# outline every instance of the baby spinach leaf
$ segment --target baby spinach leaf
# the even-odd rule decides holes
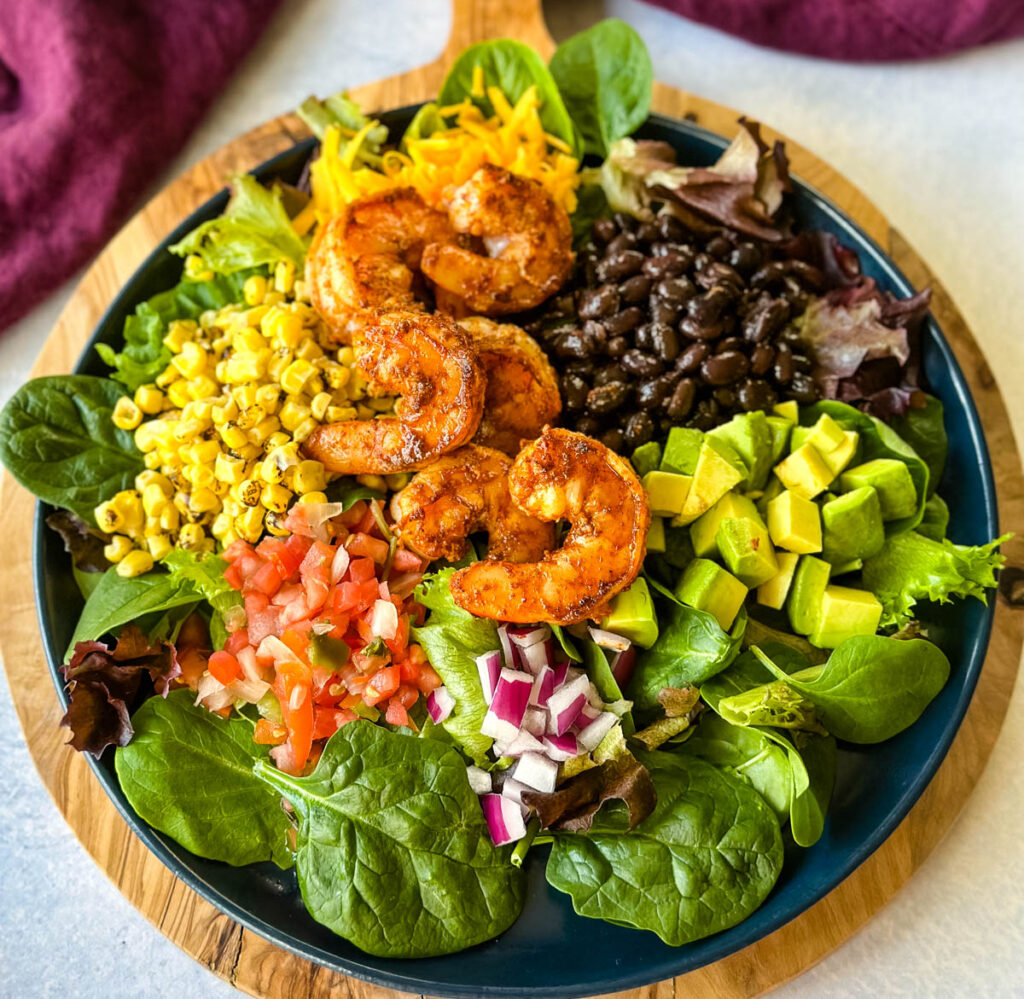
[[[563,626],[556,624],[551,624],[550,627],[555,638],[569,659],[575,662],[582,662],[582,657],[570,635]]]
[[[419,108],[407,127],[402,138],[402,144],[403,152],[407,142],[426,138],[436,132],[443,131],[448,127],[440,113],[437,103],[430,102],[423,105]]]
[[[653,68],[647,49],[639,35],[620,19],[607,19],[569,38],[558,47],[550,62],[550,70],[568,111],[582,136],[584,152],[605,158],[613,142],[630,134],[645,121],[650,107],[653,82]]]
[[[936,645],[922,639],[900,640],[875,635],[849,637],[835,649],[825,664],[788,674],[759,649],[753,650],[767,670],[814,704],[818,716],[831,734],[840,739],[859,744],[877,743],[892,737],[912,725],[947,682],[950,666],[947,657]]]
[[[801,732],[791,732],[788,737],[778,733],[771,733],[771,738],[792,743],[792,748],[786,746],[795,778],[793,799],[790,806],[790,825],[792,836],[799,846],[810,847],[822,836],[825,819],[834,788],[837,764],[835,739],[829,735],[824,736]],[[800,774],[801,765],[806,776],[806,781]]]
[[[934,541],[941,542],[946,538],[950,516],[947,504],[938,494],[933,494],[926,503],[921,522],[916,529],[917,533]]]
[[[948,440],[944,426],[944,408],[940,400],[930,395],[925,395],[925,406],[918,408],[909,407],[905,414],[896,416],[889,422],[892,429],[911,446],[927,465],[929,470],[929,481],[928,496],[933,496],[944,471],[948,449]]]
[[[712,677],[699,686],[702,699],[718,714],[721,700],[770,682],[774,678],[763,665],[754,652],[748,649],[736,658],[728,668]],[[808,660],[797,651],[779,642],[766,642],[761,644],[762,651],[771,656],[774,662],[789,673],[806,668],[809,664]]]
[[[381,500],[385,499],[385,494],[377,490],[357,482],[354,477],[344,476],[329,483],[325,492],[328,502],[340,502],[343,506],[343,511],[347,511],[357,502],[361,500]]]
[[[465,764],[458,752],[434,740],[403,737],[359,719],[342,728],[331,739],[313,773],[304,779],[283,774],[266,761],[256,762],[254,773],[289,800],[299,817],[296,863],[300,891],[312,917],[370,954],[388,957],[426,957],[452,953],[495,937],[513,923],[521,911],[525,892],[524,873],[510,863],[510,850],[492,845],[476,794],[469,786]]]
[[[135,476],[144,470],[142,454],[136,449],[132,433],[116,428],[111,420],[113,408],[124,393],[122,387],[113,381],[86,375],[59,375],[31,379],[14,394],[0,413],[0,459],[18,482],[46,503],[75,513],[90,525],[95,525],[94,507],[119,491],[132,488]]]
[[[450,579],[456,569],[448,568],[427,576],[416,590],[416,599],[431,611],[426,623],[414,629],[413,637],[424,649],[431,664],[441,677],[455,701],[455,709],[443,725],[465,752],[479,764],[484,760],[493,740],[479,732],[487,709],[475,661],[477,656],[500,647],[495,624],[491,621],[473,616],[455,604],[450,592]]]
[[[577,155],[583,155],[580,138],[549,69],[530,46],[510,38],[477,43],[465,49],[452,66],[440,90],[437,103],[443,108],[470,99],[486,116],[494,115],[494,108],[486,92],[488,87],[496,86],[513,105],[530,86],[535,87],[540,102],[539,115],[545,131],[567,143]],[[475,70],[478,65],[483,72],[483,94],[474,87]]]
[[[578,251],[582,249],[590,239],[592,228],[595,221],[610,214],[611,210],[601,185],[583,182],[577,190],[577,205],[570,218],[573,236],[573,248]]]
[[[783,849],[778,820],[766,801],[749,785],[696,758],[670,752],[637,753],[652,775],[658,796],[655,811],[629,833],[593,832],[588,836],[556,833],[546,871],[549,884],[571,896],[574,910],[581,915],[654,932],[670,946],[679,946],[731,927],[744,919],[762,903],[781,872]]]
[[[142,819],[199,856],[238,866],[271,859],[282,868],[293,864],[286,840],[290,823],[281,806],[280,796],[252,773],[255,762],[268,760],[268,748],[254,743],[252,725],[242,718],[224,719],[194,704],[192,691],[178,689],[163,699],[157,696],[145,701],[132,717],[133,739],[115,753],[115,767],[119,781],[130,804]]]

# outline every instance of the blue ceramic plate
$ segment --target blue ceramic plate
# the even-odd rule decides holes
[[[270,864],[236,868],[196,857],[139,819],[124,797],[115,776],[112,750],[89,765],[135,833],[179,878],[222,912],[274,943],[318,964],[380,985],[409,992],[443,996],[583,997],[640,986],[694,970],[738,951],[785,924],[826,895],[874,852],[904,817],[935,774],[963,718],[981,670],[992,622],[992,609],[970,599],[947,607],[927,623],[954,666],[948,684],[913,727],[882,745],[840,748],[836,790],[822,839],[811,849],[788,848],[782,877],[763,906],[738,926],[687,946],[670,948],[654,935],[575,916],[568,897],[550,888],[543,879],[547,848],[538,848],[530,855],[528,902],[518,922],[502,938],[449,957],[403,961],[370,957],[310,919],[303,906],[293,872],[282,872]],[[938,327],[929,318],[923,337],[924,370],[930,390],[944,402],[951,449],[941,491],[951,510],[950,535],[957,542],[979,544],[997,535],[996,497],[989,457],[978,417],[962,373]],[[39,506],[35,536],[35,580],[41,629],[58,695],[65,698],[58,670],[82,603],[59,538],[42,525],[47,510]],[[105,374],[93,347],[96,342],[119,344],[124,319],[138,303],[176,283],[182,263],[165,248],[201,222],[221,214],[228,198],[222,191],[182,223],[140,267],[102,318],[75,371]],[[830,231],[859,253],[863,269],[882,288],[905,297],[912,286],[860,228],[812,188],[796,180],[793,202],[799,226]],[[652,115],[639,134],[672,143],[684,164],[712,164],[726,144],[723,139],[689,123]],[[256,169],[257,177],[296,180],[314,145],[310,139]],[[416,109],[406,108],[383,115],[384,122],[400,133]]]

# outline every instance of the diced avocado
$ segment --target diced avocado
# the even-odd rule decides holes
[[[771,435],[771,464],[773,465],[779,461],[787,451],[793,426],[791,422],[780,416],[768,416],[767,421]]]
[[[733,575],[713,561],[699,558],[690,563],[675,589],[675,595],[683,603],[712,614],[725,632],[730,629],[748,593],[747,587]]]
[[[772,433],[765,414],[760,411],[736,414],[729,422],[716,427],[706,433],[707,438],[728,443],[740,457],[748,470],[745,485],[751,489],[761,489],[767,480],[772,464]]]
[[[858,558],[841,564],[833,566],[832,572],[830,578],[835,578],[842,575],[861,570],[863,567],[863,559]]]
[[[632,642],[644,648],[650,648],[657,639],[659,631],[654,605],[646,580],[638,577],[630,587],[613,598],[609,614],[602,619],[601,628],[627,638]]]
[[[803,444],[775,467],[775,473],[786,487],[807,499],[812,499],[824,490],[834,478],[833,474],[817,449],[812,444]]]
[[[839,484],[845,492],[869,485],[877,491],[883,520],[888,521],[912,516],[917,510],[917,493],[907,465],[896,459],[879,458],[854,467],[843,473]]]
[[[817,505],[811,500],[805,498],[790,490],[786,490],[768,504],[767,517],[769,533],[774,544],[791,552],[803,555],[822,551],[822,536],[821,519]]]
[[[637,474],[641,478],[649,472],[658,469],[661,461],[662,453],[662,446],[656,441],[650,441],[635,449],[632,454],[630,460]]]
[[[641,483],[647,496],[650,513],[659,516],[675,516],[681,512],[691,488],[692,476],[655,470],[647,473],[643,478]]]
[[[785,488],[777,477],[773,475],[767,484],[762,494],[756,501],[756,506],[763,519],[767,517],[767,508],[769,503],[783,492]]]
[[[773,407],[773,414],[786,420],[792,424],[797,424],[799,421],[799,408],[796,400],[789,400],[784,402],[778,403]]]
[[[738,492],[730,492],[720,499],[715,505],[692,524],[689,529],[694,552],[699,557],[714,557],[718,555],[716,537],[720,523],[724,518],[748,517],[763,525],[763,521],[753,501]]]
[[[690,489],[680,514],[673,521],[674,526],[682,526],[693,522],[746,477],[746,472],[739,460],[732,460],[727,453],[733,449],[723,442],[706,439],[701,446]]]
[[[835,566],[860,558],[868,558],[878,553],[885,544],[885,533],[878,494],[872,487],[866,486],[854,490],[824,504],[821,509],[823,525],[823,558]]]
[[[808,641],[820,648],[834,648],[847,638],[859,635],[873,635],[877,630],[883,608],[873,593],[846,587],[831,585],[826,587],[821,599],[818,619]]]
[[[749,588],[757,587],[777,574],[778,568],[775,552],[766,529],[760,521],[746,517],[736,518],[725,518],[721,521],[716,537],[717,544],[723,560],[732,573]]]
[[[812,445],[822,454],[828,453],[843,444],[845,431],[832,417],[824,413],[811,428],[804,441]]]
[[[839,475],[855,456],[859,441],[859,434],[855,431],[845,431],[844,443],[833,450],[822,456],[824,460],[834,475]]]
[[[696,467],[704,435],[702,431],[690,428],[671,427],[660,460],[659,468],[664,471],[692,475]]]
[[[656,552],[661,553],[666,552],[666,543],[664,519],[658,516],[652,516],[650,528],[649,528],[646,541],[646,549],[648,553]]]
[[[830,568],[828,563],[809,555],[805,555],[800,558],[793,580],[787,604],[787,611],[791,626],[797,634],[808,635],[815,627],[819,611],[820,600],[828,583]]]
[[[758,603],[774,609],[781,610],[785,603],[797,566],[800,556],[792,552],[778,550],[776,554],[779,570],[775,576],[758,587],[757,594]]]

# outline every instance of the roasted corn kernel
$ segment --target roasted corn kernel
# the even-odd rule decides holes
[[[126,554],[116,565],[116,573],[123,578],[132,578],[150,571],[154,564],[154,558],[149,552],[138,549],[134,549]]]
[[[132,550],[133,546],[131,539],[124,535],[116,534],[111,537],[110,542],[104,546],[103,553],[106,559],[112,563],[118,563]]]

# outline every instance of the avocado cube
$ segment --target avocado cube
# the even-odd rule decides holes
[[[872,593],[847,587],[831,585],[826,587],[821,599],[818,619],[808,641],[820,648],[834,648],[847,638],[859,635],[872,635],[876,633],[882,612],[882,605]]]
[[[767,517],[769,533],[774,544],[791,552],[803,555],[822,551],[822,536],[821,519],[817,505],[811,500],[805,498],[790,490],[786,490],[768,504]]]
[[[650,441],[635,449],[632,454],[630,460],[637,474],[641,478],[649,472],[658,469],[661,461],[662,453],[662,446],[656,441]]]
[[[692,524],[689,529],[694,552],[699,557],[716,557],[719,553],[716,537],[720,523],[726,518],[749,517],[764,526],[762,519],[753,501],[738,492],[730,492],[720,499],[715,505]]]
[[[716,563],[706,559],[699,558],[691,562],[674,590],[676,597],[683,603],[713,615],[723,630],[729,631],[748,593],[747,587],[734,576]]]
[[[761,522],[746,517],[722,519],[716,537],[717,544],[723,560],[732,573],[750,589],[759,586],[778,573],[778,563],[767,530]]]
[[[704,435],[702,431],[690,428],[671,427],[660,460],[659,468],[663,471],[692,475],[696,467]]]
[[[821,509],[823,524],[823,558],[834,565],[839,565],[855,559],[869,558],[879,552],[885,543],[885,532],[878,494],[873,487],[865,486],[854,490],[824,504]]]
[[[666,541],[664,519],[658,516],[652,516],[650,527],[647,534],[646,545],[646,549],[648,553],[662,553],[666,551]]]
[[[772,411],[774,415],[782,418],[793,424],[799,423],[799,408],[796,400],[789,400],[784,402],[778,403],[774,406]]]
[[[830,578],[834,579],[839,576],[853,572],[860,571],[863,567],[863,559],[858,558],[847,562],[839,564],[833,566]]]
[[[790,623],[796,634],[809,635],[816,625],[821,598],[828,583],[831,568],[828,563],[809,555],[805,555],[800,558],[793,580],[787,604],[787,611]]]
[[[636,645],[645,648],[651,647],[657,639],[659,631],[654,605],[646,580],[638,577],[629,588],[616,595],[612,600],[609,612],[601,621],[601,628],[627,638]]]
[[[728,455],[729,447],[721,442],[705,439],[701,446],[691,485],[681,512],[673,521],[674,526],[683,526],[693,522],[746,477],[746,471],[738,460],[734,460]]]
[[[691,488],[692,476],[662,471],[651,471],[644,476],[641,483],[647,496],[650,511],[653,515],[664,516],[674,516],[680,513]]]
[[[782,459],[788,447],[793,426],[791,422],[780,416],[768,416],[767,421],[771,435],[771,464],[773,465]]]
[[[873,487],[878,495],[883,520],[888,521],[912,516],[916,512],[918,497],[908,466],[900,460],[880,458],[869,461],[844,472],[840,480],[841,489],[846,492],[866,486]]]
[[[746,487],[752,489],[761,489],[767,480],[772,464],[772,432],[765,414],[760,411],[736,414],[729,422],[708,430],[706,437],[713,440],[726,442],[735,450],[747,468]]]
[[[763,605],[774,609],[781,610],[785,604],[799,560],[800,556],[792,552],[778,550],[776,554],[779,570],[774,577],[759,586],[757,590],[757,602]]]
[[[834,476],[839,475],[855,456],[859,442],[859,434],[855,431],[844,431],[844,443],[833,450],[822,455],[824,461],[828,465]]]
[[[823,414],[813,426],[806,438],[806,442],[812,445],[823,454],[833,450],[843,444],[845,430],[827,414]]]
[[[809,443],[801,446],[775,467],[775,473],[786,488],[808,499],[812,499],[827,488],[834,476],[818,450]]]
[[[786,490],[777,476],[773,475],[766,486],[762,494],[756,501],[756,506],[763,519],[767,517],[767,507],[770,502]]]

